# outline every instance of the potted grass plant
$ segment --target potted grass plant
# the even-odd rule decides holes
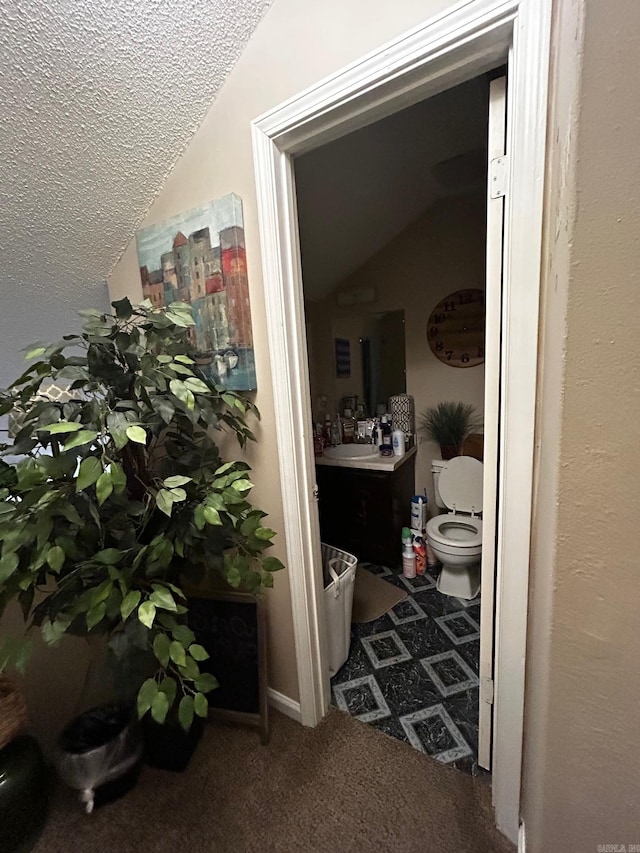
[[[105,635],[112,657],[124,665],[140,654],[154,662],[135,685],[137,712],[161,724],[175,717],[185,731],[208,711],[207,693],[216,687],[216,679],[199,668],[208,655],[189,628],[186,587],[217,579],[236,589],[257,593],[273,585],[273,573],[284,565],[268,553],[275,532],[264,523],[265,513],[250,503],[249,467],[244,461],[222,459],[216,437],[228,433],[241,445],[255,439],[247,418],[260,416],[254,404],[245,396],[216,385],[196,364],[187,332],[194,323],[189,305],[175,302],[165,309],[154,309],[148,300],[135,307],[125,298],[113,303],[114,312],[84,311],[84,330],[53,344],[36,344],[25,353],[31,364],[9,389],[0,393],[0,415],[18,415],[21,423],[13,444],[2,452],[14,461],[0,463],[0,612],[14,599],[21,605],[26,630],[39,629],[47,643],[55,644],[66,634]],[[62,397],[46,393],[53,386],[67,389]]]
[[[440,447],[442,459],[446,460],[461,455],[464,441],[478,427],[478,418],[473,405],[461,402],[443,401],[432,407],[427,408],[420,416],[419,431],[423,438],[436,442]]]

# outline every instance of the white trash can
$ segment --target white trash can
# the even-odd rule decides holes
[[[323,569],[324,597],[328,638],[329,670],[331,676],[335,675],[347,660],[350,648],[352,607],[355,578],[358,560],[354,555],[321,542]]]

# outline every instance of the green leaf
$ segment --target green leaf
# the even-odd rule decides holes
[[[156,612],[156,607],[151,601],[144,601],[138,608],[138,619],[143,625],[149,629],[152,627]]]
[[[170,490],[172,496],[173,502],[181,502],[186,500],[187,494],[185,490],[181,488],[174,488]]]
[[[0,582],[5,581],[15,570],[19,564],[19,559],[17,553],[9,552],[0,559]]]
[[[203,530],[206,524],[204,513],[205,508],[201,503],[194,509],[194,524],[198,530]]]
[[[196,714],[205,719],[208,715],[209,706],[206,697],[201,693],[199,692],[194,695],[194,709]]]
[[[106,602],[103,601],[90,609],[86,615],[86,621],[88,630],[90,630],[98,624],[104,617],[106,610]]]
[[[61,570],[64,564],[66,555],[63,549],[59,546],[55,545],[48,550],[46,560],[52,571],[57,573]]]
[[[150,710],[154,699],[158,692],[158,686],[156,682],[153,678],[148,678],[141,686],[137,698],[137,707],[139,719],[143,717],[145,713]]]
[[[100,551],[95,554],[95,559],[103,564],[111,566],[115,565],[120,562],[123,556],[123,552],[116,548],[108,548]]]
[[[159,509],[166,515],[170,517],[172,513],[173,503],[173,498],[171,492],[165,489],[160,489],[156,495],[156,503]]]
[[[275,531],[269,528],[260,527],[256,529],[254,534],[256,538],[267,541],[271,539],[276,535]]]
[[[170,642],[169,652],[171,660],[179,666],[184,666],[186,662],[186,656],[184,646],[178,641],[174,640]]]
[[[163,587],[158,585],[154,585],[152,594],[150,595],[149,600],[159,608],[173,612],[177,612],[177,605],[170,591]]]
[[[173,360],[180,363],[190,365],[195,364],[194,360],[189,357],[185,355],[180,354],[175,356]]]
[[[166,694],[168,698],[169,706],[170,708],[173,704],[177,693],[177,684],[174,678],[167,676],[159,683],[159,690]]]
[[[208,394],[212,394],[211,390],[203,381],[195,377],[191,377],[186,379],[184,383],[187,388],[195,393]]]
[[[158,633],[154,639],[153,646],[153,650],[155,655],[162,667],[166,667],[168,665],[170,657],[169,651],[170,643],[168,636],[163,633]]]
[[[203,661],[209,659],[210,655],[209,654],[204,647],[198,644],[193,644],[189,646],[189,654],[197,661]]]
[[[165,721],[169,708],[169,702],[167,694],[159,690],[153,698],[151,706],[151,715],[155,722],[161,724]]]
[[[230,487],[239,492],[246,492],[250,490],[254,485],[249,480],[245,478],[241,478],[234,481],[230,484]]]
[[[40,356],[44,354],[46,350],[46,347],[41,345],[34,345],[25,350],[25,360],[29,360]]]
[[[41,633],[44,640],[48,645],[53,645],[58,642],[71,623],[71,620],[65,620],[59,619],[52,622],[45,622],[41,628]]]
[[[80,430],[74,434],[69,441],[65,444],[63,449],[65,451],[93,442],[97,438],[98,434],[97,432],[90,430]]]
[[[221,475],[238,463],[233,461],[229,462],[223,464],[223,465],[216,469],[215,473],[216,477]]]
[[[112,483],[116,492],[121,493],[125,488],[127,484],[127,478],[121,465],[113,461],[110,465],[109,469]]]
[[[262,567],[265,571],[270,572],[275,572],[281,570],[285,568],[283,563],[278,559],[274,557],[266,557],[262,563]]]
[[[133,308],[130,301],[126,296],[124,298],[110,303],[115,310],[116,316],[119,319],[129,319],[133,313]]]
[[[184,624],[180,624],[175,626],[172,631],[173,637],[185,646],[185,647],[194,642],[195,638],[193,631]]]
[[[94,457],[88,457],[81,462],[76,482],[76,490],[79,492],[96,482],[102,473],[102,466],[98,458]]]
[[[126,620],[134,609],[138,606],[141,596],[141,592],[138,590],[130,590],[124,598],[120,606],[120,612],[123,620]]]
[[[181,726],[185,731],[189,731],[194,717],[194,699],[190,696],[184,696],[179,703],[178,712],[178,716]]]
[[[111,479],[111,475],[109,471],[104,471],[97,480],[96,487],[96,494],[98,505],[101,506],[113,492],[113,484]]]
[[[199,692],[206,693],[218,687],[218,682],[216,678],[209,673],[202,673],[195,682],[195,687]]]
[[[188,483],[193,481],[193,478],[185,476],[176,475],[166,478],[163,482],[165,487],[172,489],[182,486],[186,485]]]
[[[74,422],[74,423],[62,421],[39,428],[46,431],[47,431],[51,434],[59,434],[75,432],[82,428],[82,424]]]
[[[204,509],[204,517],[207,523],[211,525],[216,525],[218,526],[222,524],[219,512],[212,507],[206,506]]]
[[[156,357],[159,364],[169,364],[174,360],[173,357],[165,354],[161,354]]]
[[[147,440],[147,436],[146,432],[141,426],[132,425],[126,428],[126,435],[130,440],[139,444],[146,445]]]
[[[197,663],[192,657],[187,657],[184,666],[179,667],[181,674],[185,677],[194,681],[200,677],[201,673]]]
[[[195,405],[195,398],[192,392],[183,381],[176,379],[170,381],[170,390],[182,403],[186,405],[187,409],[192,410]]]

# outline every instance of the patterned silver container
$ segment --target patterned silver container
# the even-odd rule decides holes
[[[399,394],[389,398],[389,407],[392,418],[392,429],[402,429],[407,436],[415,434],[415,417],[414,400],[412,396],[407,394]]]

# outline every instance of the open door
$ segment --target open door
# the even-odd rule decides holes
[[[481,569],[481,617],[479,670],[480,688],[478,750],[478,764],[490,771],[492,751],[494,632],[497,521],[500,412],[501,334],[504,200],[506,173],[505,143],[506,125],[506,77],[500,77],[491,81],[489,97],[486,268],[485,378],[484,419],[483,543]]]

